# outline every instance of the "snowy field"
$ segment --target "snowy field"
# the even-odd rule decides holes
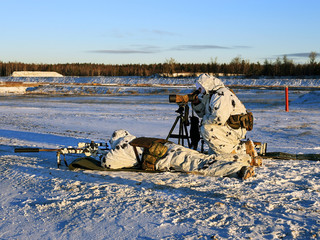
[[[64,166],[57,169],[55,153],[50,152],[14,154],[14,147],[30,147],[53,148],[69,146],[76,146],[78,142],[93,140],[99,142],[107,141],[115,129],[126,129],[133,135],[165,138],[169,131],[176,117],[177,105],[168,102],[167,92],[184,92],[192,89],[162,86],[161,95],[141,95],[148,87],[132,95],[103,95],[95,95],[83,96],[74,94],[65,96],[48,95],[13,94],[0,96],[0,185],[1,189],[0,228],[0,239],[320,239],[320,162],[304,160],[264,160],[264,166],[256,169],[256,176],[245,181],[233,178],[218,178],[180,173],[106,172],[82,171],[71,172]],[[313,153],[320,154],[320,91],[296,90],[289,90],[290,112],[284,112],[284,90],[259,89],[235,89],[236,94],[253,113],[255,118],[255,128],[246,136],[255,141],[268,142],[268,151],[278,151],[290,153]],[[297,81],[293,81],[293,86],[305,88],[314,85]],[[74,156],[67,156],[67,161],[71,162]]]

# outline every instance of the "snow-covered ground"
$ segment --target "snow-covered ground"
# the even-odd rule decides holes
[[[16,87],[16,94],[62,94],[89,95],[106,94],[121,95],[125,94],[129,95],[136,94],[164,94],[177,93],[182,94],[193,89],[195,77],[185,78],[144,77],[133,77],[49,77],[43,77],[39,78],[33,77],[4,77],[0,78],[0,95],[8,93],[14,93],[14,88],[3,85],[1,83],[13,82],[17,83],[21,82],[30,84],[35,83],[39,83],[39,86],[33,87],[24,86],[22,87]],[[287,86],[293,89],[316,89],[320,90],[320,78],[307,78],[303,79],[285,78],[269,78],[247,79],[227,77],[223,77],[222,79],[225,85],[233,87],[257,87],[280,88]]]
[[[265,160],[263,167],[256,169],[256,176],[245,181],[233,178],[218,178],[178,173],[167,173],[70,171],[65,167],[57,168],[55,154],[51,152],[29,153],[14,154],[14,148],[22,146],[52,148],[67,146],[76,146],[78,142],[94,140],[98,142],[108,140],[114,130],[123,128],[137,136],[166,137],[175,119],[178,106],[169,102],[166,93],[170,93],[177,89],[181,93],[191,91],[191,85],[168,87],[161,86],[161,95],[150,94],[148,87],[144,87],[132,95],[105,95],[82,96],[78,95],[59,96],[55,95],[0,95],[0,171],[1,200],[0,217],[0,239],[320,239],[320,168],[319,161]],[[248,133],[248,137],[254,140],[268,143],[268,151],[279,151],[291,153],[320,153],[320,91],[289,90],[290,112],[284,112],[284,91],[261,89],[236,89],[237,95],[255,115],[255,126],[253,131]],[[292,84],[298,87],[320,87],[316,85],[291,79]],[[67,155],[68,163],[76,157]],[[109,84],[120,85],[117,81],[110,81]],[[148,95],[140,95],[147,89]]]

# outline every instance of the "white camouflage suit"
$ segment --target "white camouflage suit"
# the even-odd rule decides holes
[[[205,175],[218,177],[229,176],[237,176],[242,167],[250,165],[251,157],[246,154],[221,154],[219,155],[215,154],[207,155],[185,147],[172,143],[165,143],[165,145],[168,149],[165,154],[156,164],[156,170],[165,171],[177,171],[191,173],[196,173]],[[103,167],[111,169],[129,168],[139,165],[132,146],[128,143],[137,137],[131,135],[127,130],[116,130],[109,142],[110,151],[102,158],[101,165]],[[138,153],[141,158],[142,149],[137,147]]]
[[[194,150],[172,143],[164,143],[168,149],[163,157],[158,160],[155,166],[155,170],[166,171],[176,171],[196,173],[206,175],[219,177],[226,176],[238,176],[242,168],[250,166],[251,158],[246,152],[245,145],[240,143],[241,139],[245,138],[246,130],[241,128],[237,130],[231,128],[226,123],[230,115],[246,113],[246,109],[240,101],[218,78],[212,77],[206,74],[202,74],[196,81],[196,87],[201,89],[202,94],[199,94],[200,103],[196,105],[191,104],[198,116],[202,118],[202,124],[200,128],[201,135],[209,147],[209,154],[204,154]],[[111,150],[105,156],[102,160],[101,166],[112,169],[117,169],[127,167],[131,167],[139,165],[132,147],[128,143],[137,137],[135,137],[125,130],[118,130],[113,133],[110,143]],[[137,148],[141,157],[142,149]]]
[[[200,128],[200,132],[204,140],[209,147],[209,154],[215,153],[218,154],[222,154],[239,153],[244,154],[246,151],[245,145],[240,143],[240,140],[244,139],[247,132],[245,128],[233,129],[227,123],[227,121],[231,115],[246,114],[246,109],[234,93],[224,86],[224,85],[220,79],[210,76],[206,74],[202,74],[196,81],[196,88],[202,90],[198,97],[201,103],[196,104],[192,104],[192,108],[201,119],[202,117],[202,123]]]

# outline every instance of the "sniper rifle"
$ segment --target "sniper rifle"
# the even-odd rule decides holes
[[[68,167],[67,161],[66,160],[65,155],[70,154],[83,154],[87,157],[91,156],[96,157],[102,157],[109,149],[108,145],[105,143],[96,143],[93,141],[89,142],[91,143],[80,142],[77,147],[69,147],[53,149],[30,148],[15,148],[14,152],[17,153],[38,152],[56,152],[57,160],[57,164],[58,168],[60,167],[61,163],[61,154],[63,157],[64,162],[67,167]],[[105,147],[106,148],[101,148],[101,147]]]

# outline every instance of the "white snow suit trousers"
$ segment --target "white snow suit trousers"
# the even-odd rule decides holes
[[[240,170],[244,166],[250,166],[251,158],[248,154],[224,154],[216,155],[218,154],[207,155],[185,147],[171,143],[166,143],[168,150],[164,157],[157,161],[156,168],[157,170],[164,171],[172,170],[191,173],[197,173],[205,175],[219,177],[236,175]]]
[[[209,154],[221,154],[232,153],[245,154],[246,150],[245,145],[240,142],[241,140],[245,138],[247,130],[243,128],[236,129],[232,129],[229,125],[220,126],[216,124],[205,124],[200,127],[200,132],[204,140],[209,147]]]

